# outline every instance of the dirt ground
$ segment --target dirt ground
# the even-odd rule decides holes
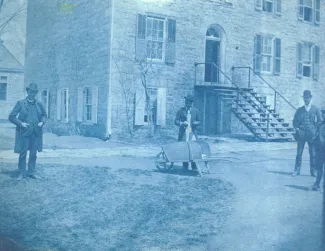
[[[308,251],[321,251],[322,224],[322,193],[307,190],[314,181],[308,174],[308,154],[304,155],[302,175],[294,178],[290,176],[294,160],[295,151],[291,149],[260,148],[256,150],[222,151],[222,160],[211,164],[212,173],[200,178],[192,171],[182,172],[180,163],[172,173],[162,173],[155,169],[152,156],[141,157],[118,155],[89,157],[46,155],[38,159],[38,169],[43,179],[39,180],[25,179],[19,182],[15,180],[17,158],[0,158],[0,196],[1,200],[0,215],[0,236],[5,236],[15,241],[27,249],[67,251],[146,250],[210,250],[231,251],[235,250]],[[7,146],[11,144],[10,137],[5,140]]]

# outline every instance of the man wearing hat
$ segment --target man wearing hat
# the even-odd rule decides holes
[[[201,123],[200,115],[198,110],[192,106],[194,99],[193,95],[188,94],[185,98],[185,106],[181,108],[178,110],[174,121],[175,125],[179,126],[178,141],[188,141],[193,140],[193,135],[196,140],[197,138],[197,129],[198,127]],[[184,169],[188,169],[188,163],[184,161],[183,165]],[[196,169],[196,167],[195,163],[192,163],[192,169]]]
[[[296,112],[294,116],[293,122],[293,126],[296,131],[295,137],[297,141],[297,152],[294,172],[293,172],[292,176],[300,175],[302,156],[305,144],[307,141],[308,145],[310,158],[310,172],[311,176],[315,176],[316,169],[315,168],[315,153],[314,142],[316,134],[316,127],[320,124],[322,120],[320,110],[316,106],[311,104],[312,96],[310,90],[305,90],[303,93],[303,97],[305,105],[299,108]]]
[[[47,119],[47,116],[44,108],[42,104],[38,101],[35,98],[38,92],[38,86],[34,83],[30,83],[26,89],[27,93],[27,97],[25,99],[18,101],[12,111],[9,115],[9,121],[16,125],[16,134],[14,152],[19,153],[18,172],[18,181],[25,177],[25,174],[30,177],[35,179],[40,178],[35,172],[37,153],[37,151],[42,151],[42,129]],[[29,151],[29,155],[28,170],[26,174],[26,159],[28,149]]]

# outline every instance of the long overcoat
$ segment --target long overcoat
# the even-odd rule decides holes
[[[30,134],[29,129],[27,128],[22,127],[21,124],[27,120],[28,114],[28,103],[27,99],[23,99],[23,100],[18,101],[13,109],[9,115],[9,121],[16,125],[15,141],[14,152],[16,153],[20,153],[23,143],[23,141],[27,139],[26,135]],[[43,121],[43,125],[46,123],[47,119],[47,115],[45,110],[41,102],[37,101],[35,102],[36,107],[38,116],[38,123]],[[42,127],[38,127],[37,129],[36,127],[36,133],[39,137],[36,137],[37,141],[37,149],[40,153],[41,152],[43,148],[43,129]]]
[[[185,137],[186,133],[185,134],[186,128],[186,127],[180,125],[181,122],[186,122],[187,120],[187,109],[186,107],[182,107],[182,108],[178,110],[174,121],[174,124],[179,126],[178,141],[185,141]],[[200,126],[201,122],[201,117],[198,110],[196,108],[192,107],[191,110],[191,125],[192,131],[196,138],[197,138],[198,134],[198,127]],[[195,125],[193,124],[194,120],[197,124]]]

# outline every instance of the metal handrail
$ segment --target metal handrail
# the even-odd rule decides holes
[[[228,79],[231,83],[233,85],[238,89],[240,89],[240,87],[233,82],[225,73],[221,70],[220,69],[214,62],[207,62],[203,63],[194,63],[194,66],[197,67],[197,65],[204,65],[209,64],[214,66],[218,71],[222,73],[222,75]],[[195,85],[196,83],[196,76],[195,78]],[[195,72],[196,74],[196,71]]]
[[[248,69],[249,71],[249,85],[250,83],[250,72],[252,71],[254,75],[258,76],[262,81],[272,89],[275,93],[276,94],[275,97],[276,99],[276,95],[278,95],[288,104],[294,109],[297,110],[297,108],[292,104],[279,92],[272,86],[261,76],[259,76],[261,75],[257,73],[250,67],[232,67],[233,71],[235,69]]]
[[[229,80],[232,85],[236,87],[237,91],[237,95],[236,110],[238,111],[239,91],[241,89],[238,85],[233,82],[231,78],[229,78],[214,62],[196,63],[198,62],[194,63],[195,69],[195,86],[196,84],[197,78],[196,73],[198,64],[199,65],[204,65],[209,64],[213,66],[220,72],[221,72],[224,77],[228,80]],[[296,110],[296,108],[280,93],[273,87],[263,78],[252,69],[253,68],[247,67],[232,67],[233,70],[237,68],[244,68],[249,69],[249,84],[248,88],[250,88],[250,80],[251,76],[250,75],[250,71],[251,71],[256,75],[261,78],[261,80],[267,84],[275,93],[274,102],[275,100],[274,109],[274,113],[276,109],[276,96],[277,94],[287,102],[290,106]],[[270,113],[264,111],[262,114],[267,117],[267,122],[266,141],[268,142],[269,131],[270,119]],[[212,80],[211,83],[212,85]]]

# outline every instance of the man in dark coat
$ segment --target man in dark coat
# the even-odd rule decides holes
[[[14,153],[19,153],[18,172],[18,180],[24,178],[26,170],[26,162],[27,152],[29,149],[29,157],[27,177],[28,176],[35,179],[40,178],[35,172],[37,153],[37,151],[42,152],[42,129],[47,119],[47,116],[44,108],[42,104],[38,101],[35,98],[38,92],[38,87],[35,83],[31,83],[26,89],[27,93],[27,97],[25,99],[18,101],[9,116],[9,121],[16,125],[16,133]]]
[[[185,106],[181,108],[178,110],[174,121],[175,125],[179,126],[178,141],[188,141],[193,140],[193,135],[197,141],[198,134],[197,130],[199,125],[201,124],[201,120],[199,112],[196,108],[192,107],[192,105],[194,101],[194,97],[191,95],[187,95],[185,98]],[[184,169],[188,169],[188,163],[184,161],[183,165]],[[192,163],[192,169],[196,169],[196,167],[195,163]]]
[[[311,104],[311,100],[312,96],[310,90],[304,90],[303,97],[305,105],[299,108],[296,112],[294,116],[293,123],[293,127],[295,128],[296,132],[297,148],[297,152],[294,172],[293,172],[292,176],[300,175],[302,156],[305,144],[307,141],[308,145],[310,158],[310,172],[311,176],[315,176],[316,169],[315,164],[315,153],[314,142],[316,135],[316,127],[320,124],[322,120],[320,110],[316,106]]]
[[[320,189],[320,184],[323,174],[325,162],[325,107],[323,107],[321,111],[322,113],[323,121],[319,126],[316,133],[315,148],[315,163],[317,171],[317,175],[316,180],[311,189],[315,191],[319,191]]]

